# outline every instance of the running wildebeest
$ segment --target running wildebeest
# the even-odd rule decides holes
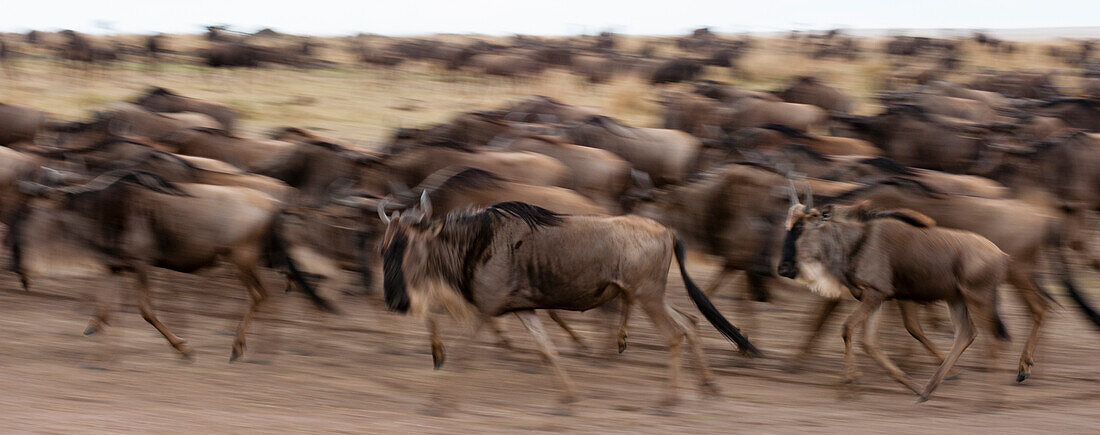
[[[521,202],[500,203],[481,210],[452,213],[441,219],[431,220],[431,204],[424,195],[420,208],[387,215],[381,207],[378,214],[388,226],[382,243],[385,299],[391,310],[425,317],[432,337],[432,354],[438,369],[444,355],[432,311],[439,305],[454,313],[478,312],[477,316],[492,317],[514,312],[537,342],[544,357],[564,385],[563,403],[577,399],[576,388],[558,363],[557,352],[535,314],[535,309],[589,310],[621,297],[624,326],[632,304],[640,305],[666,339],[670,349],[668,382],[662,404],[669,405],[676,401],[681,341],[686,337],[695,356],[701,383],[706,389],[715,389],[696,333],[688,319],[670,306],[664,297],[669,264],[675,252],[689,296],[708,321],[749,356],[760,352],[719,312],[686,274],[683,246],[673,232],[651,220],[635,216],[608,217],[563,215]]]
[[[192,350],[156,318],[152,308],[148,273],[155,267],[190,273],[217,264],[217,260],[224,259],[233,264],[250,297],[250,303],[239,325],[232,350],[231,362],[243,354],[247,328],[267,293],[255,270],[262,263],[277,265],[323,310],[333,310],[329,302],[317,294],[302,276],[288,254],[289,249],[281,234],[281,205],[279,201],[259,191],[241,187],[194,184],[174,184],[148,172],[122,170],[109,172],[84,185],[54,188],[23,181],[21,187],[30,197],[10,224],[7,244],[11,251],[15,271],[21,276],[82,276],[129,272],[136,274],[138,302],[143,318],[157,329],[179,353],[187,357]],[[93,334],[109,323],[110,310],[96,300],[94,315],[84,334]]]
[[[863,347],[869,355],[895,379],[919,395],[919,402],[926,401],[976,336],[972,316],[996,338],[1007,341],[1008,333],[997,312],[997,286],[1007,277],[1009,257],[987,239],[970,232],[927,226],[929,220],[915,212],[883,213],[879,219],[861,209],[867,204],[847,207],[828,205],[819,210],[813,207],[812,192],[808,192],[805,206],[798,201],[791,182],[791,199],[779,275],[801,281],[814,292],[827,297],[838,297],[847,288],[860,303],[843,325],[845,381],[852,382],[856,376],[852,339],[855,328],[862,325],[864,329]],[[951,351],[923,389],[907,377],[880,349],[877,342],[877,330],[883,302],[889,299],[928,302],[943,300],[949,304],[955,336]],[[862,213],[870,218],[857,220],[833,219],[834,215]],[[995,343],[990,352],[995,355]]]

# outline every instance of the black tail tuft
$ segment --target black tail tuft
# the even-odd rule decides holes
[[[1100,328],[1100,315],[1089,303],[1074,284],[1070,276],[1067,272],[1063,273],[1063,284],[1066,288],[1068,293],[1086,317],[1098,328]]]
[[[1051,261],[1059,268],[1058,272],[1062,280],[1063,285],[1071,298],[1086,317],[1092,322],[1095,327],[1100,328],[1100,314],[1089,303],[1085,297],[1077,288],[1073,280],[1069,265],[1063,251],[1065,248],[1065,237],[1059,234],[1055,243],[1047,248],[1051,250],[1052,256]]]
[[[319,309],[327,312],[338,313],[338,311],[330,302],[319,295],[314,288],[304,277],[287,251],[281,236],[281,214],[274,222],[268,235],[267,252],[268,260],[274,268],[286,268],[285,273],[295,285],[304,292]]]
[[[682,277],[689,296],[699,310],[710,323],[728,339],[737,345],[741,353],[750,357],[759,357],[763,354],[732,324],[725,318],[721,314],[712,303],[690,278],[687,272],[685,262],[685,250],[682,242],[677,238],[674,245],[674,253],[679,266]]]

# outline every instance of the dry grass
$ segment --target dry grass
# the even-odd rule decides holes
[[[572,104],[596,107],[632,125],[660,126],[660,107],[654,102],[660,90],[633,76],[621,76],[606,85],[591,85],[565,71],[551,70],[534,79],[520,81],[445,71],[428,63],[407,62],[396,69],[366,68],[352,64],[348,38],[325,38],[319,56],[342,64],[331,70],[259,69],[214,69],[181,63],[169,63],[158,69],[125,61],[98,72],[84,73],[42,56],[18,61],[10,78],[0,82],[0,101],[31,105],[49,111],[60,119],[78,119],[114,100],[128,99],[155,84],[183,94],[227,103],[243,112],[246,133],[255,135],[273,127],[291,125],[316,128],[366,148],[385,138],[391,128],[441,122],[459,112],[497,107],[531,95],[545,95]],[[757,40],[756,47],[740,60],[740,70],[708,68],[705,77],[752,89],[777,89],[796,75],[814,74],[850,92],[858,102],[857,111],[865,113],[875,110],[874,96],[892,69],[891,60],[877,51],[856,60],[814,60],[800,54],[789,40]],[[969,43],[964,46],[966,69],[950,78],[966,82],[968,74],[985,68],[1054,70],[1062,72],[1058,84],[1071,87],[1077,84],[1069,69],[1046,56],[1046,47],[1059,42],[1022,44],[1022,52],[1011,56],[995,55]],[[189,53],[206,45],[198,35],[171,35],[170,48]],[[625,48],[633,51],[656,39],[633,36],[622,41]],[[676,49],[666,41],[657,52],[671,55]],[[468,36],[444,34],[443,39],[470,40]],[[135,36],[123,36],[122,41],[135,44],[141,41]],[[270,44],[290,44],[294,39],[264,41]],[[864,47],[879,45],[881,41],[864,41]]]

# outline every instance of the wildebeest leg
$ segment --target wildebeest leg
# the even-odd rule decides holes
[[[680,328],[685,334],[688,344],[692,351],[695,358],[697,369],[699,373],[700,387],[706,391],[712,393],[717,394],[718,390],[716,385],[713,381],[712,375],[703,352],[695,322],[688,316],[670,305],[666,305],[666,310]]]
[[[726,263],[716,274],[711,283],[704,291],[704,292],[708,298],[712,298],[714,294],[728,277],[731,274],[737,270]]]
[[[250,303],[241,321],[238,326],[237,333],[231,352],[230,361],[234,361],[243,355],[247,330],[260,305],[267,297],[267,292],[257,276],[254,268],[244,265],[238,265],[238,275],[250,297]]]
[[[90,301],[93,307],[93,315],[83,333],[85,335],[92,335],[104,329],[109,323],[109,319],[111,311],[109,307],[102,300],[100,296],[96,295],[90,295]]]
[[[664,397],[661,402],[661,406],[673,406],[677,401],[677,394],[680,372],[681,347],[685,333],[683,329],[678,326],[670,314],[670,310],[663,297],[656,297],[650,300],[642,302],[642,307],[653,322],[660,333],[665,336],[669,348],[668,377]]]
[[[1039,340],[1040,330],[1049,307],[1049,303],[1042,293],[1036,281],[1027,271],[1013,268],[1009,273],[1008,280],[1017,290],[1019,295],[1027,305],[1032,319],[1032,327],[1020,358],[1018,369],[1017,382],[1023,382],[1030,376],[1034,361],[1034,353]]]
[[[844,381],[847,383],[854,383],[857,377],[856,373],[855,354],[853,347],[853,338],[856,327],[865,323],[866,319],[879,308],[882,303],[882,296],[870,288],[863,291],[863,298],[858,306],[849,316],[843,325],[842,336],[845,348],[844,357]]]
[[[426,320],[430,336],[431,348],[433,360],[433,366],[435,370],[439,370],[442,366],[446,357],[442,340],[439,334],[436,320],[434,316],[429,314]],[[496,333],[500,334],[499,325],[494,321],[497,319],[490,319],[490,324]],[[509,344],[505,341],[506,347],[511,348]],[[497,337],[503,338],[502,334]]]
[[[516,311],[516,315],[525,327],[534,337],[544,357],[555,373],[562,382],[565,392],[562,398],[562,403],[569,403],[577,400],[577,393],[573,383],[567,374],[560,365],[559,360],[559,356],[557,351],[543,327],[534,310]]]
[[[620,322],[617,334],[616,341],[618,351],[620,354],[625,351],[627,344],[627,326],[632,309],[632,300],[626,296],[625,291],[621,299],[622,303],[621,305]]]
[[[580,351],[584,352],[588,350],[588,347],[581,336],[568,325],[560,316],[556,310],[547,310],[547,313],[552,320],[567,333],[578,347]]]
[[[501,320],[500,318],[492,317],[484,319],[484,323],[488,323],[493,334],[496,337],[498,345],[507,350],[513,350],[514,348],[509,339],[504,334],[503,329],[500,324]]]
[[[931,340],[927,338],[919,321],[918,309],[919,305],[917,303],[909,301],[897,301],[898,306],[904,326],[911,336],[920,342],[926,350],[942,364],[946,355],[939,351]]]
[[[873,311],[864,323],[864,327],[863,346],[868,355],[890,374],[890,376],[907,387],[915,393],[919,393],[919,386],[907,377],[908,376],[889,359],[878,345],[878,327],[880,323],[882,310],[882,306],[880,303]]]
[[[972,343],[976,335],[974,325],[969,315],[967,305],[963,298],[959,297],[949,302],[950,311],[955,333],[954,343],[944,362],[939,367],[920,395],[918,402],[926,401],[946,376],[948,372],[968,346]]]
[[[135,274],[137,278],[137,284],[139,296],[139,306],[143,319],[145,320],[157,329],[176,350],[185,356],[189,355],[191,351],[184,341],[167,329],[167,327],[158,320],[152,309],[147,272],[144,268],[139,266],[135,268]]]
[[[803,361],[811,355],[815,344],[823,329],[824,325],[834,312],[840,303],[840,299],[825,299],[820,306],[817,314],[810,326],[810,332],[797,354],[788,361],[786,369],[789,371],[796,371],[800,369]]]

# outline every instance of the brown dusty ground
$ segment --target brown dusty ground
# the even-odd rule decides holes
[[[987,338],[981,335],[961,361],[966,368],[960,377],[944,383],[931,401],[917,406],[914,397],[861,355],[861,385],[840,384],[841,345],[835,320],[816,354],[800,374],[783,372],[781,359],[792,353],[815,299],[795,290],[780,290],[775,304],[755,304],[756,322],[750,322],[741,302],[723,294],[715,303],[768,354],[764,359],[744,360],[706,323],[699,326],[721,390],[721,397],[705,396],[696,387],[690,357],[683,358],[682,403],[669,413],[655,412],[664,381],[667,353],[645,316],[634,315],[627,352],[615,355],[601,311],[567,316],[594,349],[588,356],[577,355],[567,337],[544,318],[564,356],[565,365],[583,395],[566,417],[557,403],[556,382],[534,351],[533,343],[513,317],[505,321],[508,335],[522,350],[506,353],[484,332],[472,341],[455,321],[445,327],[450,360],[442,371],[433,371],[427,338],[421,323],[386,312],[378,296],[346,296],[327,288],[343,309],[343,315],[320,314],[300,295],[275,292],[253,328],[246,357],[232,364],[227,359],[236,322],[245,306],[244,289],[223,267],[195,277],[163,271],[156,275],[156,304],[162,320],[195,347],[194,361],[182,360],[126,300],[106,333],[82,337],[89,310],[80,298],[87,292],[130,294],[130,280],[123,279],[35,281],[30,294],[23,294],[13,276],[4,273],[0,294],[0,430],[44,432],[411,432],[422,433],[547,431],[758,433],[823,432],[1095,433],[1100,424],[1100,381],[1096,332],[1067,307],[1054,313],[1046,329],[1033,378],[1024,385],[1013,385],[1016,358],[1028,325],[1025,311],[1013,296],[1003,297],[1002,309],[1014,338],[991,373],[979,372]],[[884,342],[896,362],[923,383],[935,366],[890,316],[884,327]],[[675,305],[694,311],[675,272],[670,276],[669,295]],[[714,270],[695,257],[690,272],[705,281]],[[940,346],[949,347],[950,334],[929,326]],[[282,288],[274,273],[264,276],[270,289]],[[446,404],[443,416],[437,415],[439,401]]]

